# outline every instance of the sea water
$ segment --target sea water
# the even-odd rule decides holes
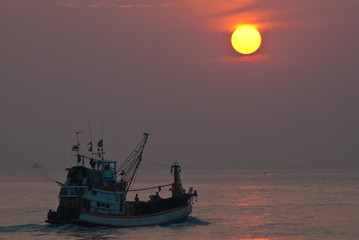
[[[183,184],[186,189],[192,185],[198,192],[198,200],[194,202],[193,212],[189,218],[179,222],[158,226],[129,228],[93,227],[78,226],[73,224],[61,225],[49,225],[44,222],[49,209],[55,210],[58,204],[59,187],[54,181],[64,182],[66,172],[49,173],[46,168],[37,169],[26,177],[16,176],[9,174],[2,174],[0,178],[0,239],[136,239],[250,239],[263,240],[286,239],[359,239],[359,168],[333,168],[287,167],[269,168],[259,167],[245,168],[187,169],[182,166],[183,170],[181,176]],[[146,169],[140,171],[134,187],[138,188],[162,185],[173,182],[169,169]],[[148,201],[148,196],[159,190],[154,189],[146,192],[139,192],[140,200]],[[159,196],[166,197],[170,196],[168,189],[163,188]],[[134,192],[128,194],[128,200],[133,200]]]

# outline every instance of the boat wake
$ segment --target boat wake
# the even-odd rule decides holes
[[[38,231],[45,227],[46,225],[31,224],[28,224],[24,225],[8,226],[0,227],[0,233],[4,233],[19,232],[31,232]]]
[[[174,227],[192,226],[201,226],[199,225],[205,226],[211,224],[208,222],[200,219],[200,218],[192,216],[190,216],[186,218],[181,220],[175,221],[176,222],[161,225],[161,226],[165,227],[169,227],[176,228]]]
[[[23,225],[8,226],[0,227],[0,233],[17,233],[21,232],[32,233],[36,234],[38,236],[43,234],[52,233],[59,234],[63,233],[74,234],[72,235],[81,234],[92,233],[96,232],[101,234],[106,235],[106,233],[111,234],[116,228],[105,226],[91,226],[91,227],[74,224],[63,224],[55,225],[43,224],[45,225],[37,224],[27,224]],[[199,217],[190,216],[185,219],[180,220],[170,223],[156,226],[173,228],[189,226],[205,226],[211,224],[208,222],[200,219]],[[124,228],[119,228],[118,230],[120,230]]]
[[[97,226],[95,227],[87,227],[74,224],[68,224],[50,225],[46,224],[42,225],[38,224],[28,224],[24,225],[8,226],[0,227],[0,233],[4,233],[23,232],[32,232],[55,233],[74,232],[72,233],[78,232],[82,232],[92,230],[98,231],[99,230],[103,230],[110,229],[110,227]]]

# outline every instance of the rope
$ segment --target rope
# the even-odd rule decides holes
[[[151,187],[139,189],[128,190],[129,192],[132,191],[142,191],[146,190],[153,189],[161,187],[171,186],[173,184],[168,184],[159,186],[153,187]]]
[[[156,163],[148,160],[142,159],[142,161],[143,161],[150,164],[158,166],[167,167],[169,167],[169,165],[165,164]]]

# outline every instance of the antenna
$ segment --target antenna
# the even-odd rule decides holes
[[[77,131],[75,132],[76,134],[76,141],[78,149],[77,152],[77,166],[78,166],[80,158],[80,149],[79,134],[84,132],[80,131]]]
[[[92,158],[94,153],[93,152],[92,135],[92,131],[91,126],[89,113],[87,113],[89,127],[90,137],[90,141],[89,145],[90,143],[90,149],[88,150],[91,150]]]
[[[79,134],[84,132],[80,131],[77,131],[75,132],[76,134],[76,141],[77,145],[80,145],[79,138]]]
[[[103,112],[101,112],[101,125],[102,139],[101,137],[102,141],[103,141],[103,131],[104,133],[103,128]],[[103,142],[102,143],[101,151],[102,159],[103,161],[104,159],[104,153]]]

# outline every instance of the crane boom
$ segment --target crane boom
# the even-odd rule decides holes
[[[121,176],[121,180],[120,182],[122,186],[124,191],[128,191],[133,183],[134,183],[138,169],[142,161],[142,157],[145,146],[146,145],[149,134],[144,132],[144,136],[122,165],[117,169],[117,177]]]

